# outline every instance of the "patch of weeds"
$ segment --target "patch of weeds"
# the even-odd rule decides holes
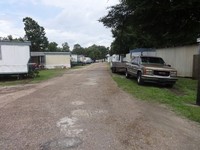
[[[156,102],[164,104],[166,104],[179,114],[180,114],[194,121],[200,122],[200,107],[199,107],[195,105],[196,99],[197,86],[197,82],[198,81],[187,78],[179,78],[177,82],[173,88],[168,88],[163,86],[159,86],[154,84],[146,84],[142,86],[139,86],[134,78],[130,79],[126,79],[125,77],[118,74],[113,74],[112,76],[114,80],[118,85],[118,86],[138,99],[148,101]]]

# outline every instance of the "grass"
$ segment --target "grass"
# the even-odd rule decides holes
[[[32,83],[36,83],[44,81],[52,78],[55,77],[62,75],[67,70],[65,69],[54,69],[50,70],[43,70],[39,71],[39,76],[34,78],[23,79],[21,80],[17,80],[16,77],[13,77],[5,80],[5,79],[0,80],[0,86],[7,86],[14,85]]]
[[[73,67],[70,69],[78,69],[91,65],[89,64],[81,64],[83,65],[80,64],[78,65],[71,66]]]
[[[135,79],[127,79],[123,76],[115,74],[114,73],[113,78],[116,82],[117,82],[118,86],[138,99],[148,101],[161,103],[170,106],[175,112],[188,118],[191,120],[196,121],[200,123],[200,107],[196,106],[195,103],[196,103],[197,81],[195,80],[190,79],[186,78],[180,78],[172,89],[159,86],[155,86],[155,84],[149,84],[141,86],[137,85],[137,83]]]
[[[34,78],[23,79],[21,80],[17,80],[17,79],[16,75],[15,77],[11,77],[7,79],[3,78],[0,78],[0,86],[8,86],[22,84],[29,84],[41,82],[61,75],[67,70],[65,69],[51,69],[49,70],[43,70],[39,71],[39,76]],[[84,65],[82,66],[75,66],[70,69],[79,69],[84,67],[88,65]]]
[[[70,69],[79,69],[84,67],[85,66],[80,66],[76,65],[78,66],[74,66]]]

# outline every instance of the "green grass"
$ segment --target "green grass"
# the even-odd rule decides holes
[[[79,69],[84,67],[85,66],[80,66],[76,65],[78,66],[74,66],[70,69]]]
[[[179,114],[184,116],[194,121],[196,121],[200,123],[200,107],[196,106],[195,103],[196,103],[197,81],[195,80],[190,79],[186,78],[179,78],[179,79],[173,88],[167,88],[160,86],[155,86],[154,84],[150,84],[141,86],[137,85],[135,78],[127,79],[123,76],[114,74],[113,79],[117,82],[118,86],[138,99],[148,101],[161,103],[170,106],[173,110]]]
[[[0,86],[8,86],[22,84],[29,84],[41,82],[47,80],[61,75],[65,73],[67,69],[51,69],[49,70],[43,70],[39,71],[39,75],[38,77],[25,79],[17,80],[17,77],[15,77],[7,79],[1,79],[0,77]],[[84,67],[88,65],[84,65],[82,66],[75,66],[70,69],[79,69]]]
[[[65,71],[66,73],[66,69],[54,69],[50,70],[43,70],[39,71],[39,75],[38,77],[25,79],[17,80],[16,78],[12,78],[4,80],[1,80],[0,82],[0,86],[7,86],[14,85],[32,83],[36,83],[44,81],[50,79],[54,77],[60,76],[60,75],[64,74]]]
[[[66,73],[66,69],[55,69],[51,70],[43,70],[39,72],[39,76],[35,78],[30,82],[35,83],[50,79],[55,77],[60,76],[64,74],[65,71]]]

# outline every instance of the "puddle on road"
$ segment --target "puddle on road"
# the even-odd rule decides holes
[[[69,149],[76,148],[80,145],[82,144],[82,140],[80,138],[76,137],[67,137],[65,138],[53,141],[48,142],[41,146],[41,149],[44,150],[57,150],[55,149],[61,150],[65,150]]]

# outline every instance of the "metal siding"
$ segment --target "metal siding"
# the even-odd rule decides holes
[[[198,46],[196,45],[191,45],[193,46],[189,46],[177,47],[171,48],[157,49],[156,52],[157,56],[162,57],[165,61],[168,65],[169,64],[176,69],[177,69],[178,73],[178,76],[187,77],[192,77],[193,67],[193,55],[197,54],[198,52]]]
[[[10,41],[0,41],[0,45],[8,45],[21,46],[31,46],[31,42],[29,41],[22,42]]]
[[[70,60],[70,55],[48,55],[44,56],[46,57],[46,68],[52,69],[53,68],[60,67],[64,68],[63,67],[69,68],[71,67]]]
[[[131,62],[131,56],[129,52],[127,55],[126,53],[126,60],[127,62]]]
[[[22,46],[18,45],[1,45],[2,56],[2,60],[0,62],[0,74],[9,74],[22,73],[26,73],[28,72],[28,68],[27,65],[30,58],[30,51],[29,46],[23,45]]]

